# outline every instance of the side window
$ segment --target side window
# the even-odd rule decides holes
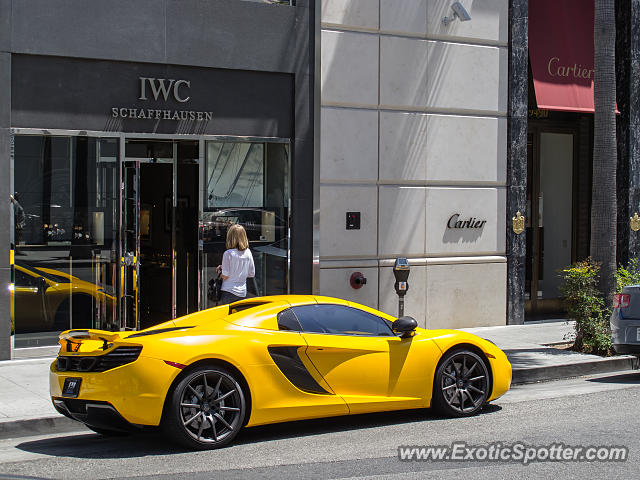
[[[37,283],[35,277],[31,277],[31,276],[16,268],[15,271],[15,285],[18,287],[37,287]]]
[[[302,331],[301,327],[296,316],[290,308],[289,308],[277,314],[278,326],[279,330],[288,331]]]
[[[326,304],[328,305],[308,305],[292,307],[301,325],[303,332],[351,335],[378,336],[394,336],[390,326],[381,318],[358,309],[344,306]]]

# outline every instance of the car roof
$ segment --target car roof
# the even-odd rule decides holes
[[[396,318],[364,305],[359,304],[338,298],[324,296],[308,295],[273,295],[275,296],[253,297],[238,301],[231,304],[231,310],[227,319],[230,323],[241,326],[274,330],[278,330],[277,323],[274,314],[291,306],[296,306],[314,304],[334,304],[353,307],[381,317],[391,322]],[[239,313],[251,308],[251,311],[246,314]],[[235,307],[241,307],[235,312],[233,311]]]

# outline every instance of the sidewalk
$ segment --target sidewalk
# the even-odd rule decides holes
[[[48,348],[48,356],[43,358],[44,348],[22,349],[15,352],[17,359],[8,361],[0,361],[0,438],[4,438],[57,431],[64,431],[76,429],[81,425],[55,412],[49,396],[49,367],[57,351],[57,347]],[[37,358],[24,358],[29,356],[34,356]]]
[[[512,365],[513,371],[513,385],[610,372],[637,369],[638,365],[637,357],[626,355],[604,358],[594,355],[584,354],[557,347],[565,346],[574,340],[574,321],[553,320],[540,323],[529,323],[525,325],[514,325],[491,327],[468,328],[463,330],[492,341],[506,353]]]
[[[561,320],[523,325],[472,328],[463,329],[493,342],[505,351],[513,367],[513,385],[519,384],[633,369],[638,369],[638,359],[632,356],[621,356],[605,358],[577,353],[552,346],[570,343],[574,325]],[[82,425],[57,413],[52,406],[49,396],[49,367],[57,352],[57,347],[41,347],[15,350],[14,355],[15,359],[10,361],[0,361],[0,438],[16,437],[34,434],[77,430]]]

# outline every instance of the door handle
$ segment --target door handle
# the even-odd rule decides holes
[[[125,266],[130,267],[134,265],[134,261],[135,255],[131,252],[129,252],[125,254],[123,258],[123,262]]]

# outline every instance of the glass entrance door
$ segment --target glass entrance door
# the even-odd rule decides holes
[[[574,257],[574,148],[575,134],[570,131],[540,131],[529,134],[528,141],[527,226],[526,230],[527,240],[525,311],[530,319],[547,316],[558,316],[563,314],[563,304],[559,289],[561,282],[559,270],[571,264]]]
[[[122,323],[125,328],[146,328],[197,310],[198,246],[198,141],[126,140],[125,145],[125,156],[122,166],[123,177],[122,236],[122,293],[121,305]]]

